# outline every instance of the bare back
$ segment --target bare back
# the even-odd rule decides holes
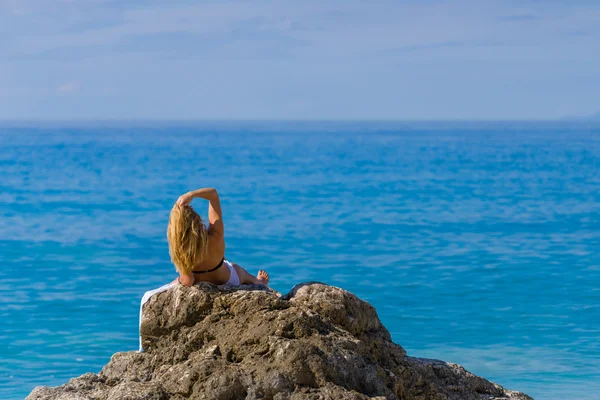
[[[206,259],[194,267],[192,271],[208,271],[216,267],[222,262],[225,252],[224,227],[222,216],[222,211],[218,194],[216,191],[208,193],[202,197],[209,201],[208,210],[208,216],[209,222],[208,231],[209,235],[208,252]],[[204,273],[194,274],[195,281],[206,281],[217,284],[225,283],[229,278],[229,269],[222,267],[214,271]]]

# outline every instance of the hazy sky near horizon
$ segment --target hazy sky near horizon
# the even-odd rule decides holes
[[[600,0],[571,0],[373,1],[343,0],[260,1],[48,0],[0,0],[0,119],[345,119],[549,119],[572,115],[585,115],[600,111]]]

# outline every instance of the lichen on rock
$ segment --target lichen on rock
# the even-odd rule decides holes
[[[218,287],[205,282],[192,287],[176,286],[152,297],[144,307],[140,331],[145,352],[130,351],[115,354],[107,365],[97,374],[88,373],[57,388],[37,387],[26,400],[77,400],[248,399],[294,400],[299,399],[325,399],[484,400],[531,400],[526,394],[506,390],[502,387],[470,373],[458,365],[441,361],[408,357],[402,347],[392,342],[390,334],[380,321],[373,307],[345,290],[318,283],[297,284],[285,297],[260,285],[244,285],[238,288]]]

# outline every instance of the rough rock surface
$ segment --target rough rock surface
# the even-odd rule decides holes
[[[289,294],[282,296],[262,286],[244,286],[235,289],[218,287],[204,283],[192,287],[176,286],[151,298],[145,306],[141,330],[145,353],[133,351],[114,354],[110,361],[98,374],[88,373],[56,388],[37,387],[26,400],[75,400],[252,399],[292,400],[301,399],[358,399],[455,400],[532,399],[524,394],[506,390],[502,387],[470,373],[458,365],[441,361],[408,357],[402,347],[393,343],[389,333],[381,323],[373,307],[345,290],[317,283],[307,283],[296,286]]]

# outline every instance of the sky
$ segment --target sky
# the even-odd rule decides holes
[[[585,0],[362,1],[354,0],[241,1],[69,0],[0,0],[0,120],[200,119],[330,119],[455,120],[553,119],[568,116],[593,114],[600,111],[600,0]]]

